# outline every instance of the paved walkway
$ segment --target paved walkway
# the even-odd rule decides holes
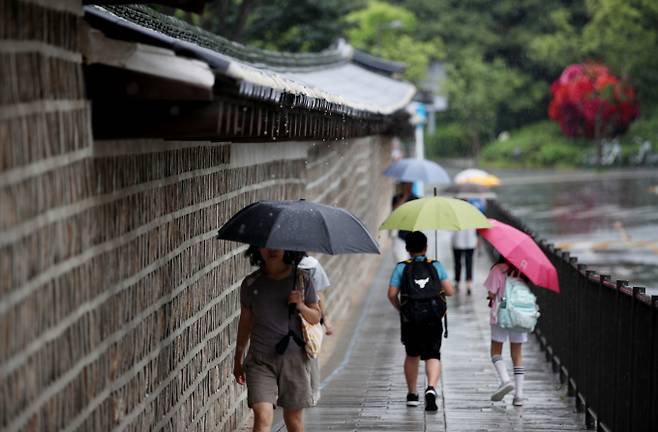
[[[449,338],[444,340],[442,382],[440,386],[439,412],[426,415],[423,406],[408,409],[405,404],[406,388],[402,372],[404,352],[399,340],[399,325],[397,316],[387,300],[385,295],[392,259],[385,256],[371,287],[362,317],[353,333],[353,339],[342,364],[324,379],[322,399],[317,407],[306,410],[305,419],[307,431],[522,431],[584,430],[584,418],[574,412],[572,400],[566,397],[533,337],[525,347],[526,389],[527,403],[523,408],[512,407],[510,394],[503,402],[494,403],[489,400],[490,393],[497,387],[497,379],[489,358],[489,333],[487,308],[481,283],[487,272],[489,263],[484,257],[477,257],[475,274],[476,282],[473,296],[467,297],[464,290],[449,302]],[[452,258],[440,256],[451,274]],[[443,235],[438,244],[447,244],[447,236]],[[419,389],[424,387],[424,377],[419,378]],[[511,374],[509,355],[504,354]]]

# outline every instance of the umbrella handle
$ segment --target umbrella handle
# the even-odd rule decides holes
[[[293,262],[294,269],[294,273],[292,291],[297,291],[298,281],[301,288],[301,293],[303,297],[305,288],[302,278],[300,281],[301,274],[300,274],[298,265],[301,260],[301,257],[296,257]],[[296,310],[296,305],[292,304],[289,304],[289,318],[295,314]]]

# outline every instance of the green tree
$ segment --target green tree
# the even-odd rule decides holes
[[[614,72],[631,81],[638,91],[638,96],[643,106],[656,107],[658,98],[658,39],[658,2],[651,0],[588,0],[587,4],[592,20],[585,26],[582,37],[585,51],[598,60],[609,66]]]
[[[549,16],[549,20],[551,27],[546,33],[537,35],[530,41],[528,49],[528,55],[530,59],[537,63],[543,64],[551,76],[556,77],[559,75],[566,65],[581,62],[584,55],[584,50],[582,40],[581,31],[573,22],[571,11],[566,8],[561,8],[551,12]]]
[[[545,118],[549,97],[548,87],[563,65],[556,66],[558,54],[547,55],[548,44],[532,43],[538,37],[557,32],[556,23],[547,19],[553,11],[565,9],[569,12],[569,21],[579,34],[586,20],[584,0],[525,0],[521,2],[513,0],[498,0],[494,2],[487,0],[394,0],[395,4],[403,6],[415,14],[418,21],[418,39],[425,40],[438,35],[444,43],[445,58],[448,63],[464,73],[468,63],[464,58],[464,52],[476,52],[481,61],[487,64],[502,64],[512,77],[520,77],[528,87],[523,89],[510,100],[501,100],[495,111],[494,132],[513,129]],[[472,82],[481,80],[477,87],[485,87],[490,79],[486,74],[471,74]],[[457,112],[451,112],[447,115],[457,122],[466,122]],[[460,99],[453,90],[453,100]],[[447,110],[453,111],[450,105]]]
[[[437,36],[428,41],[418,40],[415,36],[417,29],[417,20],[413,13],[401,7],[392,5],[379,0],[371,0],[364,9],[353,11],[345,17],[345,21],[349,26],[346,31],[346,35],[352,45],[375,55],[386,59],[404,62],[407,66],[405,77],[413,82],[418,83],[425,77],[429,62],[433,59],[439,59],[443,57],[443,43]]]
[[[535,82],[528,76],[516,70],[509,68],[502,59],[497,58],[490,62],[486,62],[482,54],[472,48],[465,51],[449,66],[446,87],[450,108],[464,129],[464,136],[468,137],[472,155],[477,157],[481,147],[481,143],[489,141],[495,136],[501,110],[516,114],[521,113],[529,109],[545,91],[544,84]]]
[[[228,39],[257,47],[280,51],[299,52],[320,51],[327,48],[342,36],[347,25],[342,18],[351,11],[365,4],[364,0],[230,0],[216,0],[206,4],[203,14],[199,15],[176,10],[176,15],[211,32],[224,36]]]
[[[327,48],[343,35],[348,25],[343,19],[346,15],[364,5],[365,0],[269,0],[255,10],[248,20],[248,25],[245,31],[245,39],[249,44],[273,50],[293,52],[308,52],[319,51]]]

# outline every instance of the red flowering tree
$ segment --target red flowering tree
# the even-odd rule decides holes
[[[565,68],[561,75],[551,86],[552,98],[549,107],[549,117],[560,124],[562,132],[568,137],[584,137],[597,142],[599,161],[602,157],[602,140],[624,133],[632,121],[639,116],[639,108],[635,98],[635,91],[628,83],[611,74],[605,66],[595,63],[571,65]]]

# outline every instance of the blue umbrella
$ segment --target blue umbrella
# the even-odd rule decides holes
[[[385,170],[384,175],[405,182],[421,182],[429,184],[451,184],[451,178],[442,167],[436,163],[425,159],[418,159],[406,158],[393,163]]]

